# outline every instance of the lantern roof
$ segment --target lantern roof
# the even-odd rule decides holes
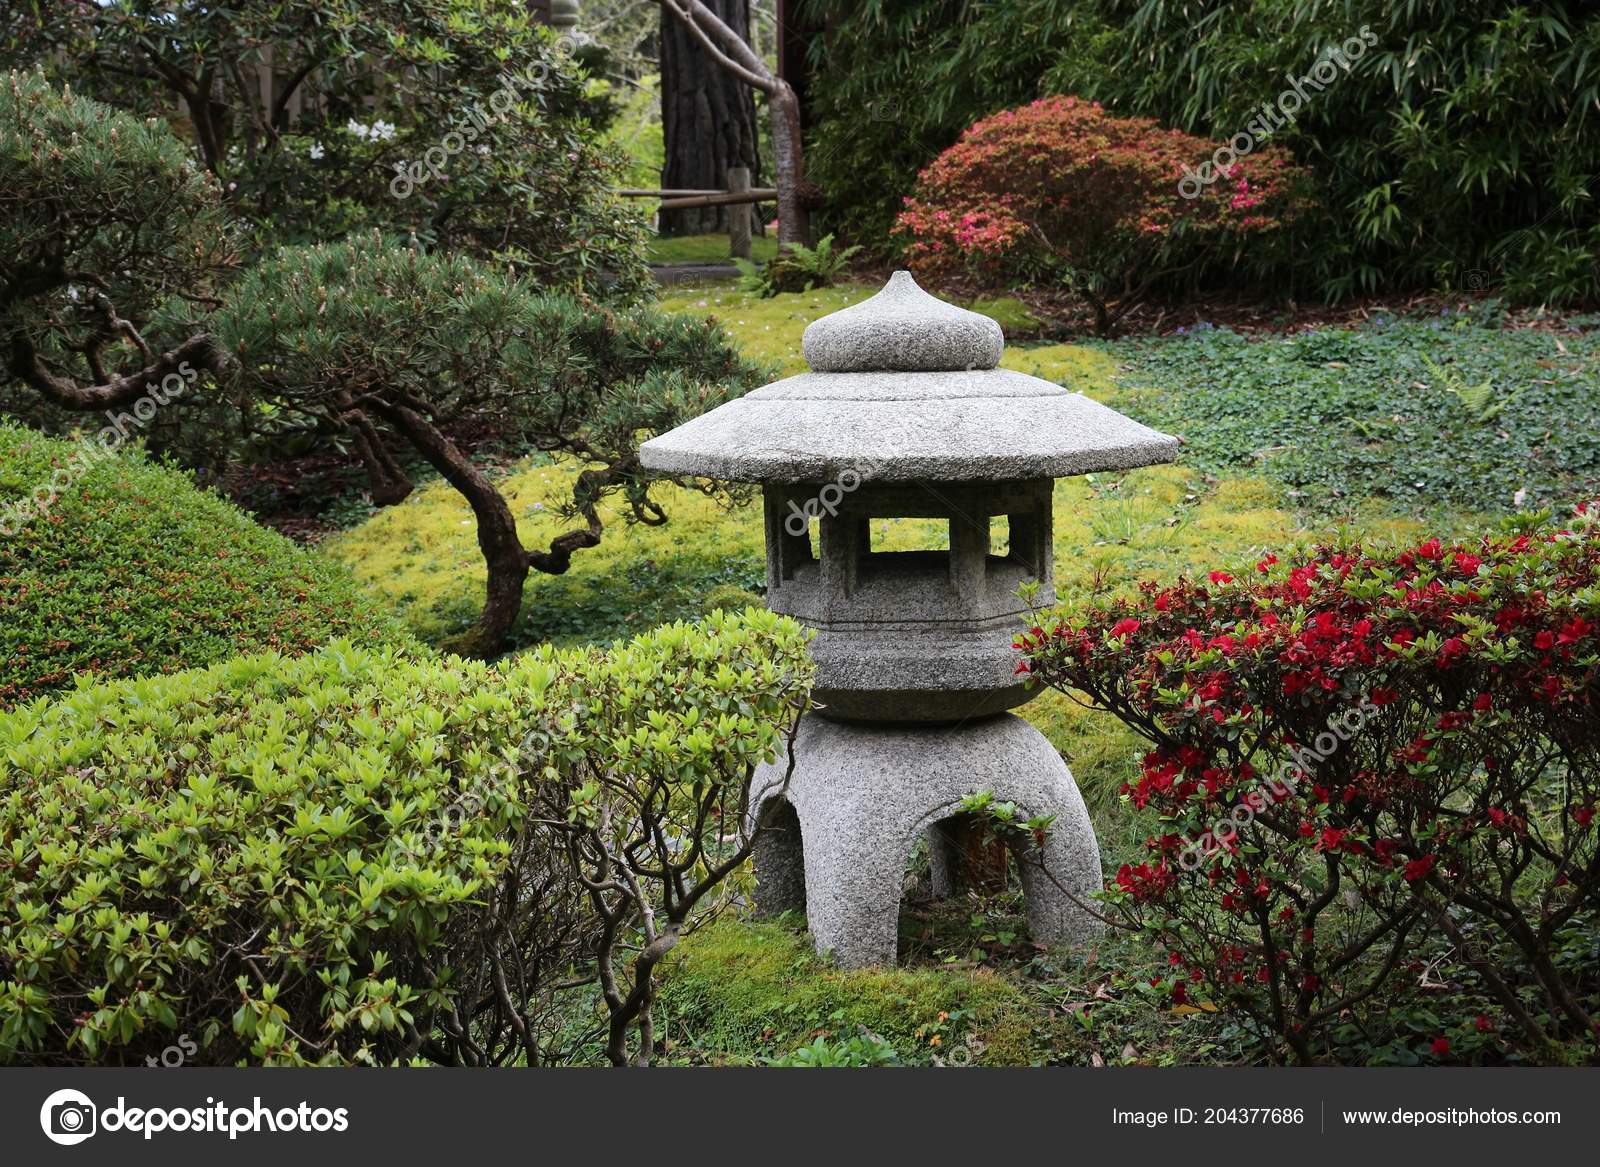
[[[1134,468],[1173,460],[1179,440],[1143,425],[1087,397],[1040,378],[998,368],[1004,337],[996,321],[929,296],[902,270],[874,297],[813,322],[804,333],[802,351],[813,371],[776,382],[723,405],[641,445],[640,464],[657,473],[762,483],[829,482],[849,470],[865,482],[926,481],[1018,481]]]

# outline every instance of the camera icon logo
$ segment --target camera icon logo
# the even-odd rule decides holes
[[[75,1145],[93,1136],[97,1129],[97,1107],[86,1095],[74,1089],[61,1089],[48,1096],[40,1109],[40,1124],[47,1138],[60,1145]]]

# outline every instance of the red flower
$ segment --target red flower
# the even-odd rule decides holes
[[[1265,574],[1269,571],[1270,567],[1278,563],[1278,558],[1274,555],[1270,553],[1254,565],[1258,573]]]
[[[1208,577],[1210,582],[1214,584],[1227,584],[1233,582],[1233,577],[1228,573],[1224,571],[1211,571]]]
[[[1140,620],[1130,617],[1119,620],[1112,628],[1110,633],[1111,637],[1116,638],[1126,637],[1137,631],[1140,626]]]
[[[1593,821],[1595,810],[1593,806],[1584,806],[1576,809],[1572,812],[1574,820],[1582,827],[1588,827]]]
[[[1414,882],[1424,878],[1432,871],[1435,861],[1435,856],[1428,854],[1418,859],[1407,862],[1404,869],[1404,879],[1408,882]]]
[[[1430,1048],[1434,1056],[1442,1058],[1449,1055],[1450,1049],[1450,1043],[1447,1038],[1440,1036],[1432,1040]]]
[[[1556,640],[1555,634],[1546,630],[1537,633],[1534,639],[1534,647],[1542,651],[1546,651],[1554,647]]]
[[[1455,566],[1465,575],[1475,575],[1483,561],[1478,557],[1465,552],[1458,552],[1454,558]]]
[[[1473,709],[1478,712],[1487,712],[1493,709],[1494,700],[1492,694],[1486,692],[1478,695],[1473,702]]]
[[[1579,616],[1562,628],[1558,639],[1560,644],[1569,644],[1581,639],[1591,631],[1593,626]]]
[[[1482,1032],[1486,1032],[1491,1028],[1491,1024],[1490,1020],[1486,1014],[1478,1014],[1474,1020],[1474,1025],[1477,1031]]]

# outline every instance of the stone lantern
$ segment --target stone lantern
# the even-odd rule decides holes
[[[1039,582],[1038,603],[1053,602],[1052,496],[1054,478],[1170,461],[1179,443],[1075,392],[998,366],[1005,341],[997,322],[926,295],[907,272],[897,272],[878,295],[810,324],[802,343],[811,371],[756,390],[641,446],[641,463],[652,472],[762,484],[765,503],[768,606],[814,628],[815,710],[800,723],[793,756],[758,770],[752,789],[752,815],[774,797],[785,802],[755,850],[759,908],[766,913],[804,907],[814,942],[845,966],[893,962],[904,873],[919,836],[926,839],[935,894],[949,894],[961,856],[944,825],[967,795],[983,789],[1033,815],[1056,815],[1043,860],[1069,896],[1029,863],[1022,870],[1029,930],[1040,943],[1068,942],[1094,932],[1095,920],[1074,903],[1101,887],[1095,836],[1071,772],[1040,732],[1007,710],[1028,700],[1012,641],[1028,608],[1017,594],[1024,581]],[[948,548],[890,552],[874,546],[872,522],[915,517],[948,524]],[[1003,554],[993,533],[1005,520]]]

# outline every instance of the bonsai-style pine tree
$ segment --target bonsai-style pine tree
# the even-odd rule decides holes
[[[313,430],[346,434],[366,467],[375,501],[392,505],[413,489],[396,451],[411,448],[466,498],[474,513],[488,573],[486,606],[474,627],[448,647],[480,656],[499,651],[518,614],[528,572],[564,573],[578,550],[599,544],[604,526],[598,504],[608,495],[621,495],[631,520],[656,525],[667,520],[637,468],[639,436],[663,432],[759,383],[762,371],[744,362],[716,324],[639,309],[620,313],[559,293],[541,293],[522,280],[462,256],[423,253],[375,234],[341,243],[285,248],[241,277],[212,323],[217,337],[235,359],[237,376],[248,396],[269,401]],[[532,448],[583,462],[569,510],[576,525],[543,548],[525,548],[505,496],[453,435],[490,432],[501,447]]]
[[[227,359],[199,323],[231,258],[217,187],[165,124],[140,120],[48,84],[38,73],[0,74],[0,343],[6,372],[59,406],[80,411],[124,408],[178,374],[189,384]]]

